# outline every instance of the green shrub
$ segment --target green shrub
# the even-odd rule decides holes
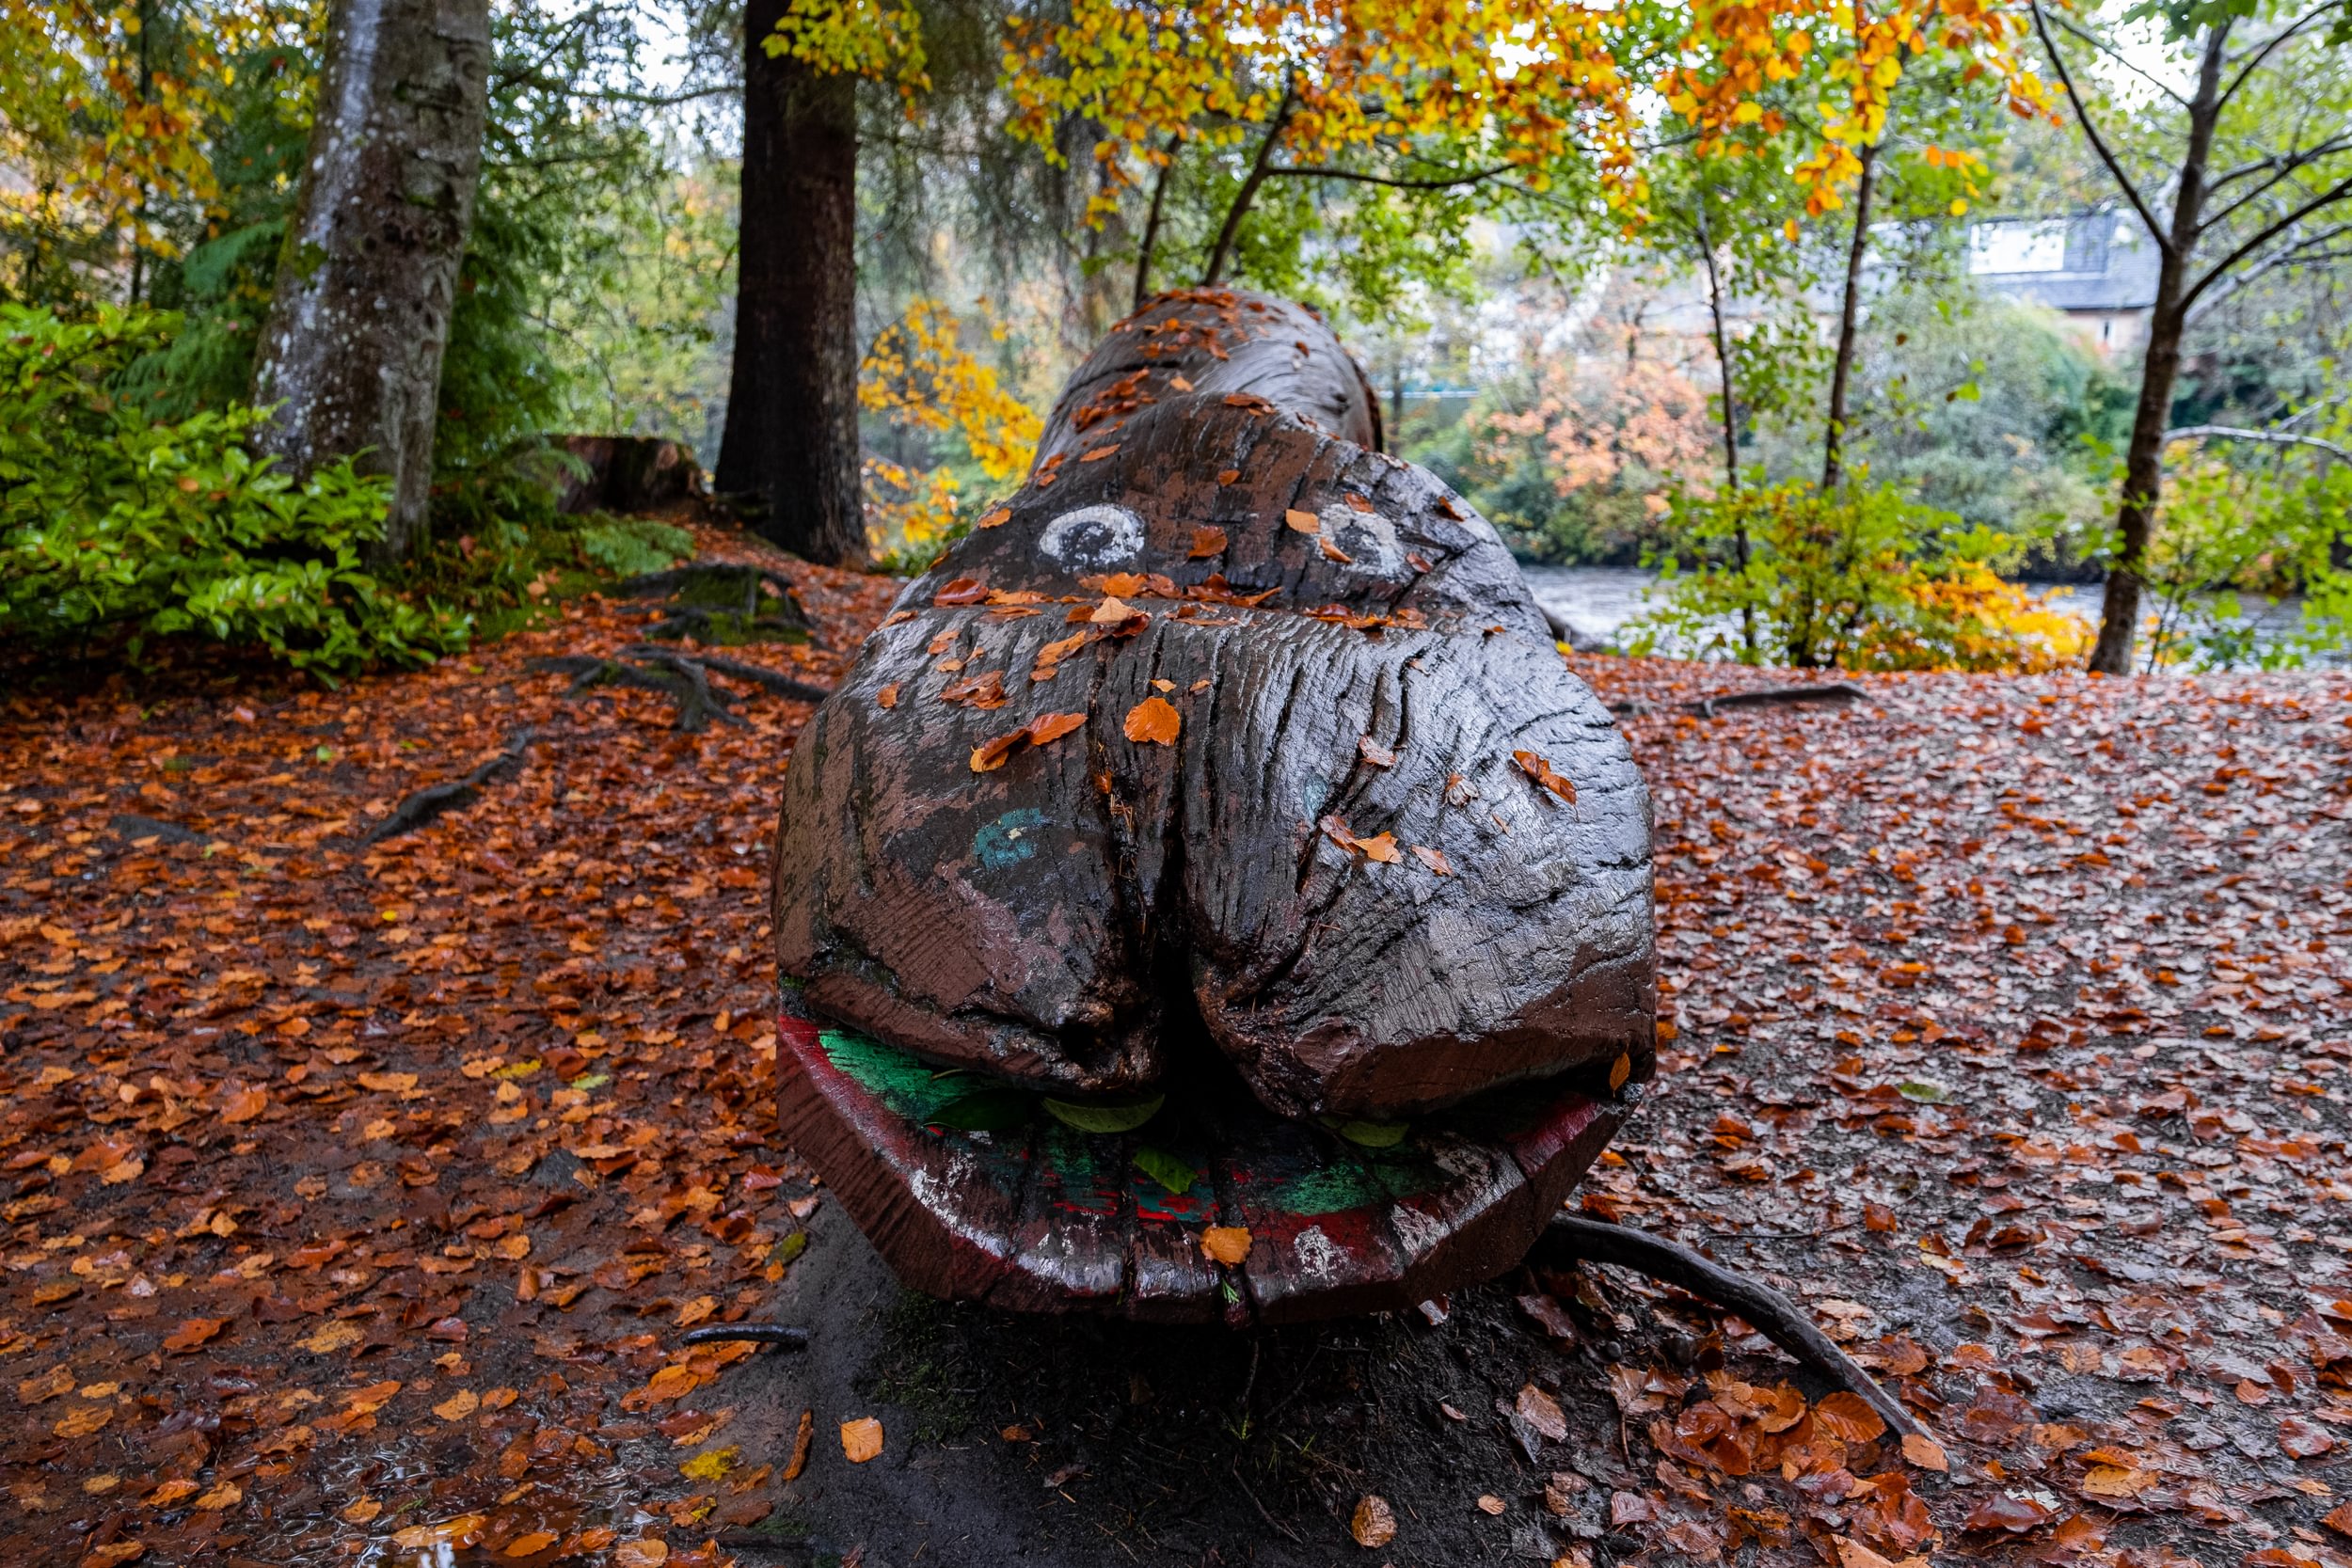
[[[2214,442],[2198,451],[2182,444],[2171,451],[2158,527],[2142,572],[2156,618],[2145,654],[2150,666],[2175,662],[2201,669],[2296,667],[2352,645],[2352,466],[2323,448]],[[2321,438],[2340,447],[2352,436],[2352,406],[2341,405]]]
[[[373,662],[421,663],[465,644],[470,628],[466,619],[396,596],[361,567],[361,552],[382,535],[389,483],[338,462],[297,485],[245,444],[262,416],[247,406],[195,413],[175,420],[156,418],[150,400],[124,395],[121,374],[135,358],[166,347],[178,322],[167,314],[102,308],[90,321],[67,323],[48,311],[0,304],[0,635],[44,644],[127,633],[135,657],[148,638],[185,632],[262,648],[325,677]]]
[[[2080,652],[2087,627],[2000,578],[1995,568],[2016,552],[2015,541],[1978,529],[1860,473],[1826,496],[1805,482],[1745,488],[1708,499],[1678,498],[1672,511],[1677,548],[1663,558],[1660,602],[1632,625],[1632,651],[1722,655],[1751,663],[1773,662],[1803,668],[2026,670],[2047,668]]]
[[[592,471],[582,460],[544,436],[517,437],[486,459],[436,483],[430,535],[401,579],[412,589],[463,609],[476,618],[478,637],[496,639],[538,623],[565,599],[609,585],[613,579],[662,569],[695,553],[691,531],[651,519],[563,513],[559,505],[566,483]]]
[[[660,571],[694,554],[693,535],[684,529],[654,519],[603,516],[587,522],[580,531],[581,548],[593,563],[612,576],[624,578]]]

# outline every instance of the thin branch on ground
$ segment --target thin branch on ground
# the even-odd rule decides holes
[[[1624,1267],[1677,1287],[1736,1314],[1785,1352],[1829,1381],[1865,1400],[1898,1433],[1935,1441],[1931,1433],[1894,1397],[1782,1293],[1683,1245],[1629,1227],[1565,1214],[1553,1218],[1531,1254],[1531,1262],[1554,1267],[1575,1260]]]
[[[516,730],[502,752],[460,778],[423,787],[402,799],[391,814],[361,838],[362,846],[372,846],[413,832],[450,811],[463,809],[477,800],[483,787],[519,768],[534,734],[531,728]]]

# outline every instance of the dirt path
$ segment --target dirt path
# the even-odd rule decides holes
[[[678,735],[659,692],[603,690],[571,700],[531,658],[627,646],[648,610],[589,601],[560,624],[425,673],[320,691],[11,699],[0,796],[0,1214],[10,1227],[0,1286],[0,1560],[244,1563],[850,1561],[882,1564],[1828,1560],[2345,1563],[2352,1465],[2352,1193],[2344,1084],[2352,1067],[2352,681],[2312,675],[2144,683],[1889,676],[1858,705],[1684,713],[1672,704],[1777,676],[1580,659],[1626,721],[1657,798],[1672,1069],[1586,1200],[1775,1278],[1900,1384],[1948,1441],[1952,1477],[1906,1465],[1768,1349],[1623,1277],[1505,1281],[1450,1302],[1450,1316],[1236,1339],[1000,1320],[903,1299],[773,1135],[762,891],[775,776],[807,707],[722,680],[745,723]],[[526,765],[468,810],[371,850],[355,836],[411,788],[469,771],[532,726]],[[821,681],[882,610],[889,585],[797,568],[825,647],[750,656]],[[818,1328],[807,1359],[680,1349],[683,1326],[773,1311]],[[1350,1544],[1347,1518],[1366,1493],[1389,1503],[1398,1533],[1377,1553]],[[882,1456],[850,1466],[837,1424],[879,1418]],[[803,1409],[814,1435],[805,1471],[785,1481]]]

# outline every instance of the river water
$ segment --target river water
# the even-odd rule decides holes
[[[1536,600],[1573,629],[1581,642],[1614,646],[1627,624],[1642,613],[1658,575],[1639,568],[1523,564],[1521,569]],[[2029,592],[2050,594],[2055,608],[2079,616],[2095,629],[2102,610],[2102,591],[2097,585],[2025,583]],[[2246,605],[2259,612],[2254,616],[2257,641],[2270,645],[2300,626],[2300,602],[2290,600],[2268,604],[2249,598]],[[2335,649],[2311,662],[2340,666],[2346,662],[2346,650]],[[2153,610],[2142,631],[2153,627]]]

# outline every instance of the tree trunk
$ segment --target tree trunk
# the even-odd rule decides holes
[[[1695,203],[1695,230],[1707,276],[1714,347],[1718,356],[1723,435],[1726,458],[1726,495],[1739,490],[1740,451],[1736,418],[1734,372],[1729,355],[1722,289],[1707,213],[1708,191],[1701,190]],[[1744,517],[1736,515],[1734,542],[1737,565],[1744,576],[1751,563],[1752,546]],[[1756,649],[1754,605],[1742,603],[1741,612],[1743,648],[1749,662],[1755,659]]]
[[[1182,143],[1182,132],[1169,135],[1166,150],[1167,160],[1156,172],[1145,229],[1139,245],[1132,308],[1139,312],[1152,295],[1150,283],[1156,245],[1163,222],[1166,198]]]
[[[2157,296],[2152,314],[2141,384],[2126,456],[2122,493],[2116,520],[2122,543],[2106,578],[2100,632],[2088,664],[2091,671],[2110,674],[2127,674],[2132,667],[2141,606],[2142,572],[2153,534],[2162,483],[2162,449],[2178,370],[2185,320],[2180,305],[2183,267],[2169,254],[2160,262]]]
[[[1834,490],[1842,478],[1843,443],[1848,411],[1849,391],[1858,327],[1858,300],[1867,243],[1867,232],[1878,148],[1875,143],[1864,147],[1860,154],[1861,170],[1856,192],[1854,222],[1848,256],[1825,438],[1822,492]]]
[[[823,73],[789,56],[771,57],[761,45],[786,11],[786,0],[751,0],[745,14],[745,100],[735,340],[728,406],[715,479],[761,536],[815,562],[861,565],[867,555],[860,481],[855,305],[855,82],[849,75]]]
[[[393,491],[385,536],[371,557],[379,567],[407,559],[424,537],[442,358],[479,174],[490,54],[488,0],[334,0],[309,154],[256,365],[255,402],[278,405],[259,445],[297,475],[341,456],[357,456],[360,468],[391,476]]]
[[[1221,283],[1242,222],[1268,174],[1272,154],[1282,135],[1295,103],[1295,80],[1288,82],[1269,127],[1258,148],[1251,166],[1224,217],[1201,281],[1203,287]]]
[[[2178,181],[2169,235],[2163,238],[2158,279],[2117,519],[2121,544],[2106,580],[2100,632],[2087,667],[2092,672],[2119,675],[2131,671],[2140,611],[2142,578],[2162,492],[2162,451],[2185,329],[2187,275],[2197,244],[2206,194],[2207,166],[2220,105],[2220,77],[2229,24],[2210,30],[2203,49],[2198,90],[2189,106],[2189,133]]]

